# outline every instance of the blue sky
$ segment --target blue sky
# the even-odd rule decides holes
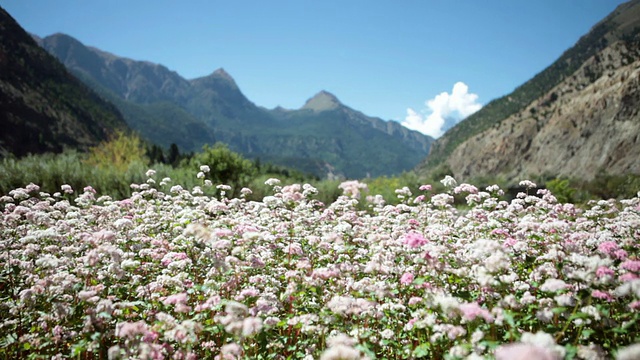
[[[186,78],[205,76],[221,66],[233,76],[245,95],[258,105],[270,108],[280,105],[286,108],[297,108],[321,89],[332,92],[345,104],[368,115],[403,122],[437,137],[442,131],[436,122],[445,118],[462,118],[491,100],[506,94],[548,66],[592,27],[624,0],[407,0],[399,1],[329,0],[322,1],[290,0],[221,1],[129,0],[92,1],[82,0],[0,0],[0,4],[28,31],[42,37],[61,31],[84,43],[121,56],[163,64]]]

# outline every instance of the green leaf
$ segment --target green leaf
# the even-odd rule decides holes
[[[430,344],[426,343],[424,344],[422,344],[415,348],[413,352],[413,356],[420,358],[421,357],[426,357],[429,355],[430,351],[429,346],[430,348]]]

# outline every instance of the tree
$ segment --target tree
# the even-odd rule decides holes
[[[223,143],[216,143],[213,147],[205,145],[202,152],[193,156],[189,161],[190,166],[198,170],[203,165],[207,165],[211,168],[207,177],[215,185],[223,184],[232,186],[233,196],[238,196],[242,187],[247,187],[251,180],[256,175],[256,170],[251,161],[244,158],[239,154],[232,151]]]

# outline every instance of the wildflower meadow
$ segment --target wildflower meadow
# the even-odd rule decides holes
[[[395,190],[400,202],[390,206],[383,197],[367,193],[365,185],[356,181],[341,184],[344,195],[326,205],[316,199],[318,190],[309,184],[281,185],[278,179],[266,180],[273,191],[259,201],[249,200],[251,189],[243,188],[237,198],[226,195],[239,190],[210,182],[208,166],[202,166],[197,176],[203,185],[187,189],[148,170],[146,183],[132,185],[133,195],[118,201],[89,187],[77,190],[67,185],[50,195],[32,183],[0,197],[0,358],[5,359],[442,359],[640,359],[640,199],[598,201],[582,206],[559,202],[549,190],[535,190],[535,183],[521,182],[529,190],[506,202],[498,185],[481,189],[444,178],[445,192],[435,193],[426,184],[414,195],[407,187]],[[466,205],[453,207],[454,199],[466,199]],[[206,195],[206,190],[217,190],[216,195]]]

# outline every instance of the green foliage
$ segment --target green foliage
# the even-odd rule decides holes
[[[564,203],[571,202],[575,201],[574,197],[577,190],[571,186],[569,179],[556,178],[556,179],[551,180],[546,183],[546,188],[549,189],[558,200],[560,202]]]
[[[117,199],[130,196],[131,192],[130,184],[143,182],[146,169],[146,164],[139,162],[130,163],[127,169],[123,171],[108,167],[95,167],[85,165],[86,155],[73,151],[69,151],[56,155],[52,154],[30,155],[20,159],[6,158],[0,162],[0,193],[5,194],[12,189],[25,186],[30,183],[39,185],[41,191],[52,193],[60,191],[62,185],[67,184],[77,191],[82,189],[86,186],[92,186],[99,194],[107,194]]]
[[[256,170],[251,161],[244,158],[239,154],[232,151],[224,144],[220,143],[216,143],[213,147],[205,145],[202,152],[197,154],[189,160],[188,166],[196,171],[200,170],[200,166],[206,165],[210,167],[210,173],[206,175],[208,180],[210,180],[214,185],[218,185],[222,184],[231,186],[234,197],[240,195],[240,190],[248,185],[255,174]]]
[[[97,146],[91,148],[90,152],[86,161],[87,164],[104,169],[112,168],[120,172],[126,171],[132,163],[149,163],[145,156],[146,151],[141,140],[138,136],[118,131],[112,136],[110,140],[103,142]]]

